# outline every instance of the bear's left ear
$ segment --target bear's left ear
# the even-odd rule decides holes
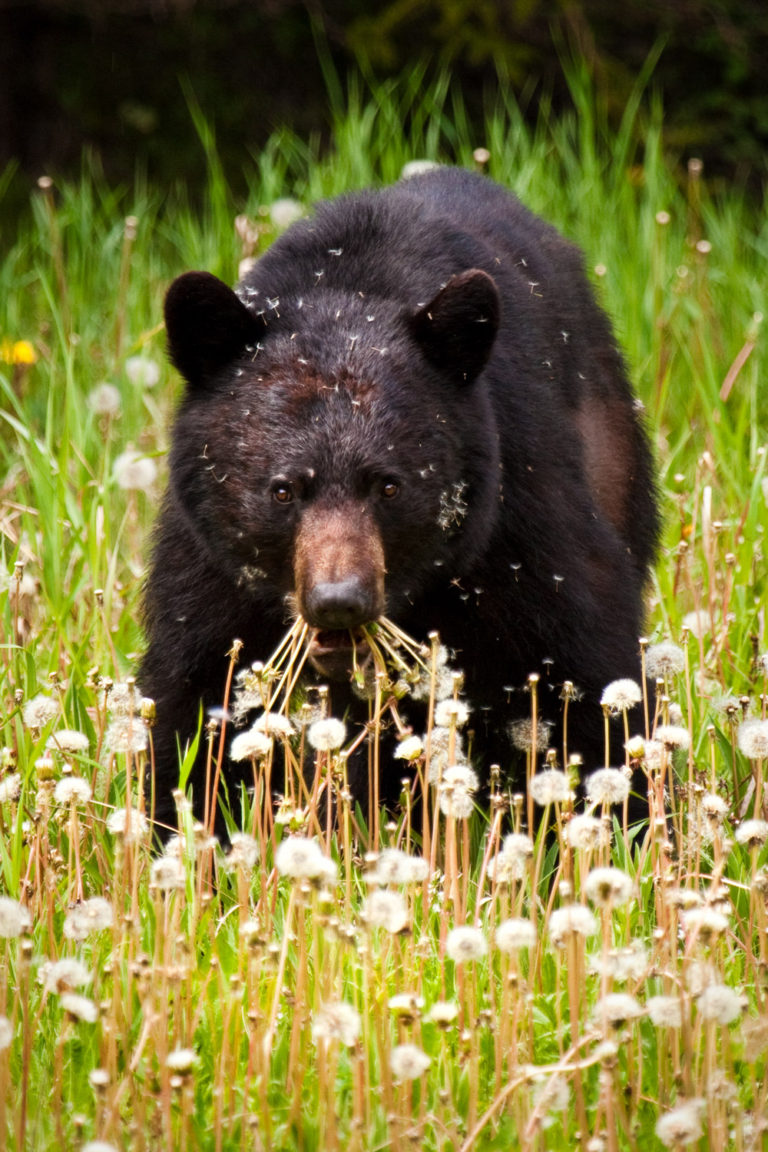
[[[246,344],[257,342],[264,332],[263,323],[247,309],[234,292],[221,280],[207,272],[187,272],[172,282],[165,299],[165,319],[169,354],[173,363],[185,379],[193,386],[200,385],[240,354]]]
[[[500,301],[496,284],[491,276],[479,269],[470,269],[454,276],[429,304],[421,307],[408,319],[411,332],[430,361],[443,372],[459,381],[470,382],[476,378],[487,362],[498,330],[500,315]]]

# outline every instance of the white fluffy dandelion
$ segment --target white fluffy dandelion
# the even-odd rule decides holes
[[[170,1051],[166,1058],[165,1064],[168,1069],[181,1075],[185,1075],[191,1072],[198,1061],[198,1056],[194,1049],[186,1047],[178,1047]]]
[[[513,953],[534,947],[536,943],[536,931],[533,925],[529,920],[522,918],[511,918],[501,922],[498,926],[495,933],[495,943],[497,948],[504,952]]]
[[[400,759],[412,761],[422,755],[424,748],[423,741],[419,736],[411,735],[398,743],[394,750],[394,757]]]
[[[299,836],[291,836],[281,842],[275,855],[275,865],[279,874],[293,880],[304,880],[334,882],[337,869],[334,861],[326,857],[316,840]],[[334,880],[330,879],[333,871]]]
[[[360,1015],[353,1006],[343,1001],[337,1001],[328,1003],[322,1006],[315,1016],[312,1025],[312,1037],[316,1044],[318,1040],[336,1041],[347,1047],[354,1047],[361,1033],[362,1024]]]
[[[685,653],[680,647],[669,641],[663,641],[654,645],[649,646],[646,652],[645,667],[647,677],[651,679],[666,679],[685,671]]]
[[[0,782],[0,805],[15,802],[18,798],[20,794],[22,781],[20,773],[13,773],[4,777]]]
[[[88,394],[87,403],[90,410],[97,416],[116,417],[121,412],[121,395],[119,389],[113,385],[106,382],[102,382],[94,387]]]
[[[79,754],[87,752],[89,747],[89,739],[85,734],[77,730],[61,729],[51,733],[45,745],[49,749],[71,754]]]
[[[614,992],[606,994],[596,1003],[594,1015],[597,1022],[616,1028],[622,1028],[627,1024],[645,1015],[645,1010],[635,997],[627,993]]]
[[[258,862],[259,858],[259,846],[255,838],[248,834],[243,832],[231,835],[230,848],[226,858],[227,867],[231,869],[240,868],[247,872],[252,871]]]
[[[463,701],[450,698],[439,701],[435,707],[434,722],[436,726],[450,728],[452,724],[459,728],[466,724],[470,715],[468,706]]]
[[[737,843],[753,849],[762,847],[768,839],[768,822],[757,818],[744,820],[735,830],[734,837]]]
[[[343,721],[330,717],[315,721],[309,728],[307,738],[311,747],[317,751],[334,751],[342,747],[346,736],[346,727]]]
[[[62,805],[83,806],[89,802],[92,796],[91,784],[84,778],[76,776],[65,776],[57,782],[54,791],[54,801]]]
[[[4,1016],[0,1016],[0,1051],[6,1050],[11,1046],[13,1039],[13,1028],[10,1021]]]
[[[92,974],[84,964],[75,958],[64,958],[54,962],[48,962],[42,965],[38,974],[38,978],[46,991],[59,995],[91,983]]]
[[[594,915],[586,906],[578,904],[570,904],[554,910],[550,916],[549,923],[549,933],[553,944],[557,947],[564,947],[568,939],[573,936],[585,938],[596,934],[599,927],[598,921]]]
[[[572,849],[584,851],[594,850],[602,846],[607,846],[610,842],[610,831],[602,820],[589,814],[580,814],[573,816],[564,829],[564,836],[566,841]]]
[[[589,872],[584,884],[584,891],[588,899],[594,904],[605,906],[618,906],[627,903],[633,895],[634,886],[631,877],[621,870],[614,867],[598,867]]]
[[[458,965],[479,960],[485,956],[488,950],[488,943],[480,928],[468,925],[464,925],[453,928],[449,931],[446,941],[446,955]]]
[[[253,729],[261,731],[274,738],[286,738],[294,735],[294,728],[289,718],[280,713],[270,712],[263,712],[256,720],[253,725]]]
[[[622,713],[642,702],[643,694],[640,685],[630,678],[615,680],[607,685],[603,692],[600,704],[612,714]]]
[[[378,890],[369,894],[364,903],[362,911],[362,918],[371,928],[382,928],[391,934],[397,934],[408,926],[408,910],[405,902],[399,893],[383,890]]]
[[[555,769],[546,769],[535,774],[530,781],[530,793],[532,798],[537,805],[544,807],[554,804],[561,804],[568,803],[574,796],[568,777],[565,772]]]
[[[474,793],[479,783],[476,773],[468,764],[456,764],[448,767],[444,770],[439,787],[439,800],[441,812],[448,817],[459,819],[468,819],[474,808]]]
[[[754,718],[746,720],[739,726],[737,736],[738,747],[746,757],[752,760],[756,760],[768,758],[768,720]]]
[[[113,465],[113,475],[118,487],[126,491],[142,491],[146,492],[151,489],[157,478],[157,467],[153,459],[134,449],[128,448],[116,458]]]
[[[138,716],[128,714],[118,713],[109,725],[105,734],[105,745],[108,750],[120,754],[137,754],[145,751],[148,747],[148,733],[146,727]]]
[[[72,1018],[85,1023],[94,1023],[98,1018],[98,1008],[94,1001],[87,997],[77,993],[68,992],[61,995],[60,1002],[62,1009]]]
[[[703,1135],[701,1116],[705,1106],[702,1100],[695,1098],[680,1103],[658,1120],[655,1129],[657,1137],[666,1147],[677,1148],[683,1145],[695,1144]]]
[[[93,933],[105,930],[113,924],[113,909],[111,903],[104,898],[99,896],[86,899],[69,910],[65,918],[63,926],[63,934],[65,938],[81,941]]]
[[[113,835],[126,836],[130,827],[130,835],[132,840],[142,839],[149,831],[149,824],[145,815],[134,809],[128,810],[124,808],[119,808],[109,813],[106,820],[107,831]]]
[[[404,884],[419,883],[426,879],[429,871],[429,864],[424,858],[413,856],[399,849],[393,847],[389,847],[382,850],[376,860],[374,868],[366,876],[366,880],[370,883],[399,885]]]
[[[59,705],[57,701],[45,694],[39,694],[26,702],[22,711],[23,722],[28,729],[38,731],[59,715]]]
[[[623,803],[629,794],[630,784],[629,778],[623,770],[614,768],[601,768],[589,775],[586,781],[586,792],[588,803],[595,805],[615,805]]]
[[[131,384],[148,389],[153,389],[160,380],[160,367],[156,361],[145,355],[136,355],[126,359],[124,366],[125,373]]]
[[[677,997],[669,995],[658,995],[647,998],[646,1005],[648,1015],[654,1027],[661,1028],[680,1029],[682,1025],[682,1009],[681,1000]]]
[[[152,886],[162,891],[170,891],[184,888],[187,880],[183,863],[175,856],[163,855],[153,862],[150,873]]]
[[[680,725],[674,724],[663,724],[657,726],[654,732],[654,737],[656,741],[662,744],[669,750],[680,749],[687,749],[690,744],[690,736],[688,730]]]
[[[260,759],[268,755],[272,748],[272,739],[261,729],[252,728],[235,736],[230,745],[230,758],[237,762],[254,759]]]
[[[732,988],[723,984],[712,984],[704,989],[697,999],[696,1003],[699,1014],[703,1019],[711,1020],[721,1025],[726,1026],[738,1019],[742,1015],[743,1003],[741,995]]]
[[[12,897],[0,896],[0,938],[16,938],[31,927],[31,917],[28,910]]]
[[[409,1043],[395,1045],[390,1051],[390,1069],[395,1079],[400,1081],[417,1079],[430,1067],[431,1059],[424,1051],[414,1044]]]

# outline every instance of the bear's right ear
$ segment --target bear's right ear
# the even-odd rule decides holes
[[[165,299],[165,320],[169,353],[174,366],[192,386],[200,385],[237,356],[247,343],[256,343],[265,330],[260,318],[252,314],[228,286],[212,274],[205,272],[187,272],[172,282]]]

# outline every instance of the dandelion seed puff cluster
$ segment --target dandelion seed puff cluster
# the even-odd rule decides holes
[[[431,1059],[424,1051],[414,1044],[410,1043],[394,1045],[390,1052],[390,1069],[396,1080],[406,1081],[418,1079],[430,1067]]]
[[[459,964],[480,960],[487,954],[488,948],[487,940],[479,928],[468,925],[454,927],[449,932],[446,939],[446,954],[454,963]]]
[[[647,677],[653,679],[669,679],[683,672],[685,668],[685,653],[680,647],[669,641],[664,641],[648,647],[645,658],[645,668]]]
[[[366,879],[369,883],[386,885],[387,884],[403,885],[422,882],[427,878],[429,870],[428,862],[421,857],[416,857],[396,848],[390,847],[382,850],[376,859],[374,868],[367,873]]]
[[[71,754],[81,754],[88,751],[90,742],[87,736],[80,731],[68,729],[61,729],[52,733],[45,744],[48,749]]]
[[[395,758],[403,759],[409,761],[415,760],[423,754],[424,746],[422,739],[414,734],[404,739],[397,744],[394,750],[394,754]]]
[[[34,731],[39,731],[48,723],[57,717],[59,713],[59,705],[57,701],[50,697],[40,693],[25,703],[22,712],[23,721],[26,727]]]
[[[4,777],[0,782],[0,805],[13,802],[17,800],[20,794],[21,788],[21,775],[18,773],[13,773]]]
[[[382,890],[378,890],[369,894],[364,903],[362,911],[362,918],[372,928],[382,928],[391,934],[397,934],[407,927],[409,919],[407,906],[399,893]]]
[[[738,844],[754,849],[762,847],[768,839],[768,823],[764,820],[755,818],[743,821],[735,830],[734,837]]]
[[[148,821],[144,814],[134,809],[129,810],[123,808],[114,810],[107,815],[106,823],[107,830],[113,835],[126,837],[129,831],[131,840],[137,840],[142,838],[148,833],[149,827]]]
[[[549,934],[553,944],[557,947],[564,947],[570,937],[574,936],[585,938],[596,934],[599,927],[598,921],[594,915],[586,906],[578,904],[570,904],[554,910],[549,918]]]
[[[566,841],[572,849],[579,851],[589,851],[610,845],[611,835],[610,830],[602,820],[589,814],[579,814],[572,817],[565,827],[564,836]]]
[[[307,738],[311,747],[317,751],[334,751],[342,747],[346,736],[346,726],[342,721],[332,718],[326,718],[315,721],[308,729]]]
[[[10,1021],[4,1016],[0,1016],[0,1051],[6,1050],[11,1046],[13,1039],[13,1028]]]
[[[17,901],[10,897],[0,896],[0,937],[6,939],[19,937],[31,927],[31,917],[29,911]]]
[[[312,1024],[312,1037],[316,1044],[318,1040],[336,1041],[348,1047],[354,1047],[361,1033],[361,1018],[354,1006],[342,1001],[325,1004],[316,1015]]]
[[[612,867],[600,867],[592,870],[588,875],[584,884],[584,892],[588,899],[595,904],[607,906],[615,906],[627,903],[633,895],[634,886],[631,877],[619,869]]]
[[[614,681],[607,685],[603,692],[600,704],[612,714],[618,714],[624,712],[642,702],[643,696],[641,687],[634,680],[626,678]]]
[[[501,922],[498,926],[495,933],[495,945],[502,952],[513,953],[534,947],[536,943],[536,930],[532,923],[528,920],[520,918],[511,918]]]
[[[545,807],[555,804],[564,804],[570,802],[574,797],[567,774],[557,769],[547,769],[535,774],[530,781],[530,793],[535,803],[541,807]]]
[[[335,861],[326,856],[316,841],[305,837],[291,836],[281,842],[275,855],[275,865],[279,874],[293,880],[320,881],[331,884],[336,882],[338,871]]]
[[[738,747],[748,759],[757,760],[768,758],[768,720],[754,719],[747,719],[739,726],[737,734]]]
[[[468,764],[454,764],[444,770],[439,787],[439,800],[441,812],[446,816],[461,820],[469,818],[474,808],[474,795],[479,783],[477,775]]]
[[[586,781],[586,793],[588,802],[593,805],[601,805],[610,806],[623,803],[629,794],[630,784],[629,778],[623,770],[612,768],[601,768],[589,775]]]
[[[272,748],[272,739],[261,729],[252,728],[235,736],[230,745],[230,758],[234,761],[240,762],[253,759],[260,759],[268,755]]]
[[[113,909],[109,901],[99,896],[86,899],[71,909],[66,915],[63,926],[63,934],[66,938],[81,941],[93,933],[105,930],[113,924]]]
[[[66,776],[57,782],[54,791],[54,801],[60,805],[84,806],[89,802],[92,796],[92,790],[89,782],[83,778],[75,776]]]
[[[697,1098],[680,1103],[658,1120],[655,1129],[657,1137],[666,1147],[675,1148],[696,1143],[703,1136],[702,1119],[702,1114],[705,1110],[704,1100]]]

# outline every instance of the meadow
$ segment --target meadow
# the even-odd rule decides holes
[[[768,241],[765,207],[744,191],[663,153],[661,105],[639,89],[617,129],[604,123],[583,75],[573,74],[573,111],[528,125],[512,98],[498,98],[477,136],[447,80],[335,92],[330,145],[277,132],[262,154],[243,158],[250,194],[235,197],[218,162],[212,126],[193,104],[208,184],[200,202],[184,186],[111,188],[88,157],[78,181],[39,180],[18,229],[0,231],[0,549],[0,1146],[37,1152],[274,1149],[736,1149],[768,1148],[768,660],[765,535],[768,511],[765,303]],[[459,674],[434,637],[403,638],[384,622],[370,632],[378,670],[371,692],[371,731],[406,712],[409,692],[431,697],[429,729],[404,736],[387,774],[412,764],[425,804],[406,794],[401,812],[356,811],[343,783],[346,752],[361,735],[334,722],[327,696],[288,698],[302,643],[296,632],[266,670],[233,667],[233,695],[262,704],[269,717],[235,752],[253,764],[253,789],[228,798],[232,844],[219,846],[179,793],[179,832],[159,854],[150,837],[153,710],[135,680],[148,535],[165,483],[169,425],[181,384],[164,357],[162,294],[178,272],[203,267],[227,280],[315,199],[395,178],[414,158],[481,167],[582,246],[599,297],[613,319],[654,438],[666,532],[649,587],[644,658],[656,705],[645,687],[611,687],[604,708],[622,716],[625,737],[606,748],[606,773],[590,778],[587,801],[574,807],[572,774],[533,726],[525,752],[530,800],[509,792],[501,769],[484,800],[461,754],[471,724]],[[641,766],[649,784],[650,824],[628,830],[619,804],[628,767]],[[279,805],[266,802],[278,749],[289,764]],[[216,726],[203,729],[213,775],[225,766]],[[296,765],[305,744],[316,758],[316,779],[305,783]],[[337,799],[337,823],[328,821],[327,792]]]

